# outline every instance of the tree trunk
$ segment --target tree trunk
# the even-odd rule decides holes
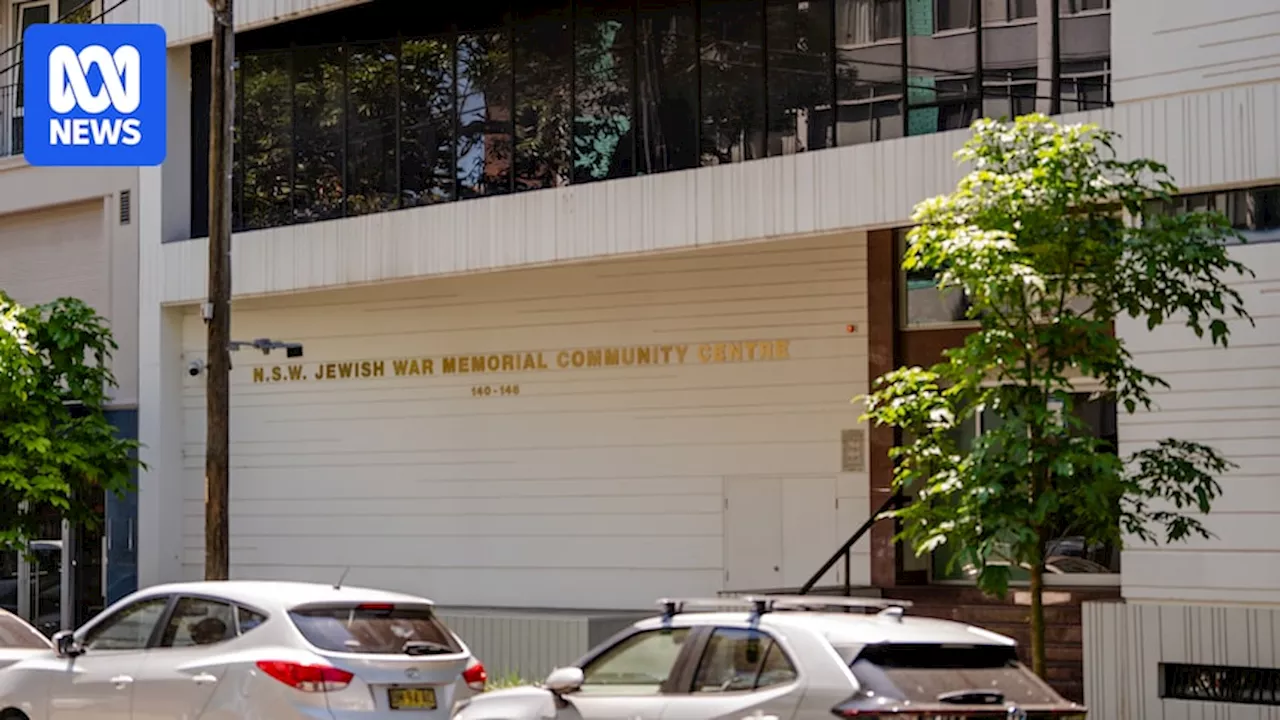
[[[1032,669],[1041,679],[1046,679],[1045,625],[1043,603],[1044,569],[1043,558],[1038,558],[1030,570],[1030,585],[1031,605],[1030,628],[1032,663]]]

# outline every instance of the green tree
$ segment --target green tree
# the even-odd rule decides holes
[[[1155,543],[1211,536],[1196,516],[1207,512],[1221,490],[1215,478],[1234,466],[1213,448],[1171,437],[1120,458],[1071,411],[1073,378],[1087,377],[1100,384],[1123,414],[1152,406],[1151,392],[1168,384],[1137,366],[1123,339],[1113,335],[1114,321],[1122,316],[1144,319],[1150,329],[1169,321],[1184,324],[1213,345],[1227,345],[1232,319],[1253,323],[1228,279],[1253,274],[1229,255],[1225,240],[1239,237],[1225,217],[1209,211],[1174,215],[1155,209],[1178,193],[1165,167],[1151,160],[1120,160],[1114,149],[1116,134],[1093,125],[1060,126],[1041,114],[1008,123],[981,119],[956,159],[974,166],[952,194],[925,200],[916,207],[903,262],[904,269],[937,268],[943,291],[964,291],[977,329],[932,368],[901,368],[878,379],[866,401],[865,420],[899,429],[903,441],[895,450],[895,486],[917,500],[888,514],[902,521],[901,539],[923,555],[948,545],[954,562],[973,566],[981,589],[1001,597],[1007,592],[1011,564],[1030,572],[1032,665],[1042,677],[1045,669],[1043,591],[1046,545],[1055,522],[1066,516],[1088,543],[1120,544],[1124,537]],[[965,448],[956,441],[960,424],[984,409],[1001,420]]]
[[[39,531],[41,519],[51,510],[77,526],[94,526],[101,520],[95,509],[95,491],[119,494],[129,490],[131,471],[140,466],[135,454],[137,442],[119,438],[103,412],[109,390],[117,384],[108,362],[116,346],[106,321],[80,300],[64,298],[45,305],[22,307],[0,291],[0,509],[0,549],[18,549]]]

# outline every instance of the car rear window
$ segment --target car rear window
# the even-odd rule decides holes
[[[865,646],[853,659],[851,668],[862,687],[879,695],[919,703],[981,704],[992,701],[997,694],[1003,702],[1025,705],[1047,705],[1061,703],[1061,697],[1020,663],[1014,647],[986,645],[878,644]]]
[[[0,611],[0,648],[13,649],[47,649],[51,647],[40,633],[19,618],[4,611]]]
[[[321,650],[344,653],[425,655],[458,653],[462,651],[455,637],[435,616],[431,607],[426,605],[397,605],[370,603],[370,604],[310,606],[295,608],[289,614],[292,621],[309,643]]]

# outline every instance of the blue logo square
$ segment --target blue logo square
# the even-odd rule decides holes
[[[25,30],[23,42],[24,104],[24,154],[30,165],[65,167],[121,166],[132,167],[155,166],[163,163],[167,151],[166,36],[162,26],[151,24],[35,24]]]

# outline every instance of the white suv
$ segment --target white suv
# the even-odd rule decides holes
[[[462,641],[436,618],[432,602],[425,598],[361,588],[285,582],[228,581],[163,585],[142,590],[116,603],[76,631],[55,634],[54,648],[38,651],[0,671],[0,720],[158,720],[171,718],[233,720],[444,720],[455,702],[485,688],[485,670]]]
[[[896,718],[900,720],[945,720],[969,718],[1084,720],[1086,708],[1065,700],[1018,661],[1013,639],[956,622],[905,616],[907,602],[808,596],[761,596],[755,597],[663,600],[664,614],[638,622],[598,647],[573,666],[553,671],[542,686],[489,692],[456,703],[453,720],[731,720],[830,720],[832,715],[847,718]],[[692,606],[703,612],[685,612]]]

